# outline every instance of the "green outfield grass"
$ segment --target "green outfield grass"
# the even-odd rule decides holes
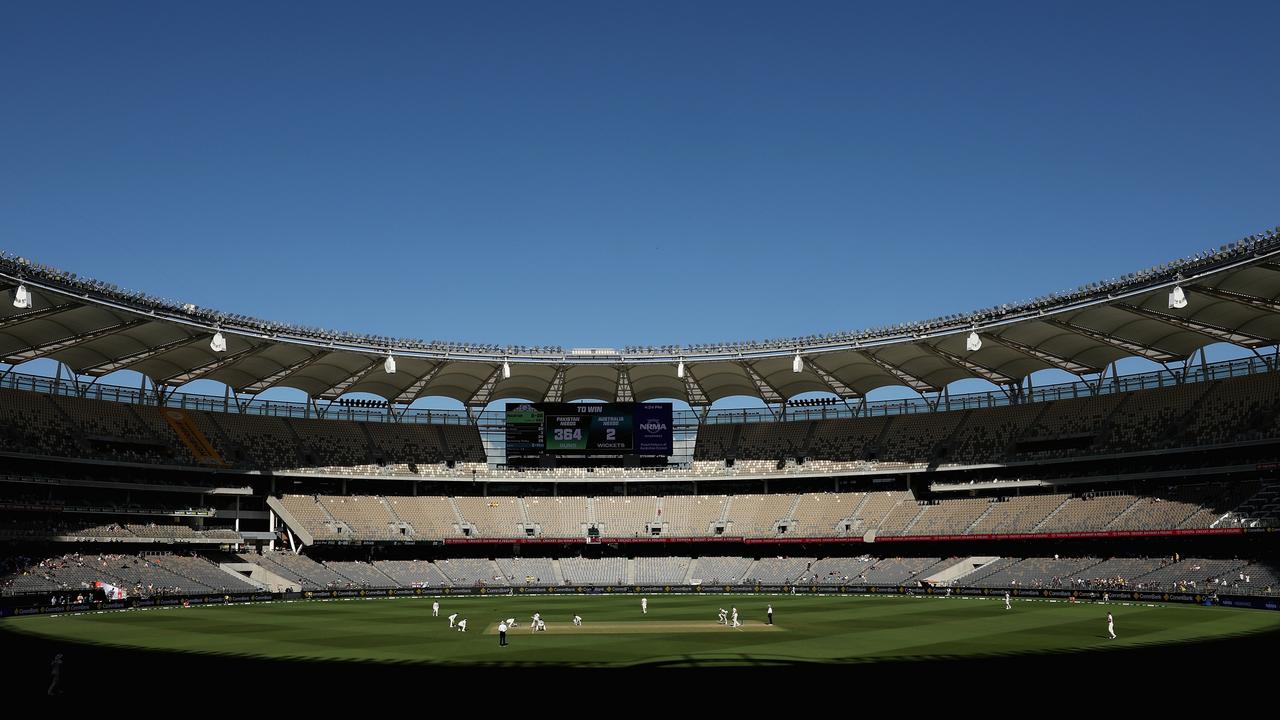
[[[1106,605],[1016,600],[1011,611],[998,598],[757,596],[650,596],[648,615],[641,615],[638,596],[443,597],[440,618],[432,618],[429,598],[286,602],[251,605],[156,609],[6,619],[5,628],[47,639],[157,650],[244,655],[275,659],[401,663],[617,666],[652,665],[699,666],[866,662],[878,660],[1073,652],[1194,641],[1280,629],[1280,613],[1190,606],[1110,603]],[[731,630],[716,624],[717,608],[737,606],[745,628]],[[499,619],[513,616],[520,621],[506,648],[499,647],[495,629]],[[444,616],[456,612],[470,621],[467,634],[450,630]],[[531,634],[527,622],[535,610],[548,622],[549,632]],[[1106,612],[1114,613],[1118,640],[1106,638]],[[765,606],[773,603],[776,626],[765,628]],[[585,625],[576,629],[569,621],[575,612],[583,616]]]

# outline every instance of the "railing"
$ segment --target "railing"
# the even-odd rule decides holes
[[[933,399],[915,398],[861,402],[840,402],[817,406],[788,405],[782,414],[775,408],[711,409],[702,421],[697,410],[677,410],[672,414],[676,426],[694,427],[703,423],[720,424],[787,421],[803,421],[882,416],[990,408],[1169,387],[1188,382],[1201,382],[1273,372],[1271,362],[1256,356],[1198,366],[1103,378],[1092,382],[1081,380],[1029,389],[1020,396],[996,390],[955,395],[945,393]],[[177,392],[159,393],[149,390],[64,378],[9,372],[0,375],[0,388],[141,405],[307,419],[336,419],[369,422],[397,422],[466,425],[474,420],[465,410],[365,407],[327,401],[295,402]],[[474,422],[497,429],[505,424],[503,411],[487,411],[475,415]]]

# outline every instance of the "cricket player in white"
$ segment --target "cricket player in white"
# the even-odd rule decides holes
[[[545,621],[540,618],[537,622],[536,629],[538,631],[546,631],[547,629]]]
[[[735,628],[742,626],[738,618],[738,612],[736,607],[733,607],[731,613],[731,622],[730,627]]]
[[[1009,592],[1006,592],[1004,596],[1005,609],[1007,610],[1011,609],[1011,597]]]
[[[507,618],[505,623],[510,629],[514,629],[517,625],[515,619],[516,618]]]
[[[458,616],[458,613],[454,613],[448,616],[449,623],[449,627],[451,628],[455,627],[455,621]]]
[[[434,601],[432,605],[432,614],[434,618],[439,616],[440,603],[438,601]]]
[[[642,614],[647,614],[647,598],[642,598],[641,603],[642,610]]]
[[[531,632],[536,632],[538,629],[538,625],[541,619],[540,617],[540,613],[534,613],[531,619]]]
[[[582,619],[579,615],[575,614],[573,617],[573,625],[578,626],[582,626]]]
[[[728,623],[728,611],[723,608],[719,608],[718,623],[724,625]]]
[[[467,624],[467,619],[463,618],[462,620],[458,621],[458,628],[460,632],[466,632]]]
[[[1108,632],[1110,639],[1116,639],[1116,635],[1114,631],[1114,620],[1112,615],[1109,611],[1107,615],[1107,620]]]

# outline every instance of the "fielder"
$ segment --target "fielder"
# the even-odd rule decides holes
[[[460,632],[466,632],[467,626],[467,619],[463,618],[462,620],[458,621],[458,628]]]
[[[448,616],[449,624],[449,628],[454,628],[456,619],[459,616],[456,612]]]
[[[647,614],[647,597],[641,599],[642,614]]]
[[[1110,640],[1111,639],[1116,639],[1116,635],[1114,631],[1114,619],[1112,613],[1108,612],[1107,615],[1107,627]]]
[[[434,601],[432,605],[432,617],[438,617],[439,615],[440,604],[438,601]]]
[[[1004,596],[1005,609],[1010,611],[1011,607],[1011,596],[1009,592],[1006,592]]]
[[[718,618],[718,624],[727,625],[728,623],[728,612],[725,608],[720,608]]]

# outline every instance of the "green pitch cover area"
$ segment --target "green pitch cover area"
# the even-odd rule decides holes
[[[1197,606],[1110,603],[1102,604],[1015,600],[1010,611],[999,598],[758,596],[650,596],[648,615],[641,613],[639,596],[537,596],[441,597],[441,617],[432,618],[430,598],[280,602],[254,605],[153,609],[8,619],[4,630],[55,642],[291,661],[326,661],[492,667],[749,667],[1044,655],[1158,646],[1280,630],[1280,613]],[[717,623],[718,609],[737,607],[744,627],[733,630]],[[499,619],[516,617],[508,647],[499,647],[497,633]],[[446,616],[455,612],[470,622],[467,633],[449,629]],[[548,631],[532,634],[528,620],[538,611],[547,623]],[[1107,639],[1106,612],[1113,612],[1118,639]],[[767,627],[765,609],[772,602],[776,625]],[[575,612],[585,619],[581,628],[570,624]]]

